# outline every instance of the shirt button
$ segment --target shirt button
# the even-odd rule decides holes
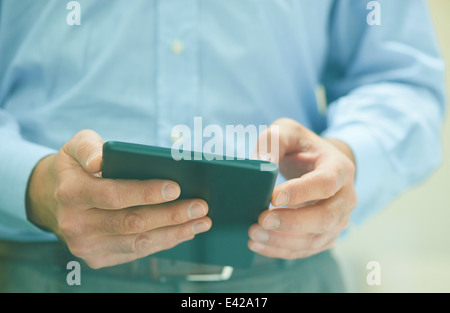
[[[174,54],[179,54],[183,53],[184,49],[184,44],[179,40],[174,40],[172,43],[171,48]]]

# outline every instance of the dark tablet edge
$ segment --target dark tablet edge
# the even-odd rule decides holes
[[[263,160],[247,159],[248,158],[242,159],[235,158],[230,160],[224,156],[207,153],[202,153],[202,159],[200,160],[193,158],[193,157],[189,160],[182,160],[185,162],[210,162],[215,164],[219,164],[223,166],[229,166],[238,167],[255,170],[261,170],[261,165],[270,165],[270,170],[264,170],[268,172],[278,172],[278,165],[272,162]],[[146,155],[151,156],[168,157],[168,156],[172,157],[171,148],[162,147],[117,141],[106,141],[103,146],[103,152],[107,149],[129,153],[133,153],[145,156]],[[192,157],[196,152],[194,151],[190,151]],[[209,160],[204,157],[208,155]]]

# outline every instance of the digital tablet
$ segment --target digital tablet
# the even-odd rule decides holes
[[[232,158],[195,152],[183,153],[184,158],[173,157],[173,149],[120,142],[106,142],[103,147],[103,163],[102,174],[103,178],[116,179],[137,179],[141,180],[156,179],[166,179],[174,181],[180,185],[181,191],[180,199],[189,199],[196,198],[203,199],[208,203],[209,209],[208,215],[212,220],[212,227],[208,232],[199,234],[192,240],[183,243],[169,250],[162,251],[153,255],[158,257],[199,263],[239,267],[248,267],[253,263],[254,253],[247,248],[248,234],[248,228],[257,221],[259,214],[264,210],[268,208],[278,172],[278,168],[276,164],[267,161]]]

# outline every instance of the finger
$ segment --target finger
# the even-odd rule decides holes
[[[265,229],[259,225],[255,224],[250,227],[249,231],[249,235],[250,239],[256,242],[269,246],[290,249],[294,250],[298,249],[303,250],[311,250],[315,248],[315,244],[318,240],[317,239],[326,235],[322,234],[317,234],[309,233],[301,234],[282,232],[273,230],[269,230]]]
[[[255,150],[253,154],[252,159],[257,159],[261,160],[275,162],[273,163],[279,164],[279,154],[280,156],[279,149],[280,145],[279,144],[279,125],[273,124],[260,133]]]
[[[186,223],[181,225],[165,227],[138,234],[126,235],[107,235],[93,236],[86,238],[81,237],[68,241],[68,246],[72,254],[87,261],[93,267],[101,267],[106,266],[102,259],[107,256],[111,259],[109,264],[113,263],[118,264],[125,260],[132,260],[164,250],[169,249],[182,242],[193,239],[195,235],[209,230],[212,224],[211,218],[205,217],[204,218]],[[122,255],[127,255],[126,259]]]
[[[79,176],[73,175],[61,182],[55,192],[55,196],[60,203],[74,207],[78,206],[83,209],[93,208],[110,209],[119,209],[136,206],[156,204],[171,201],[177,199],[181,192],[179,185],[174,182],[166,180],[123,180],[105,179],[92,176],[86,173],[81,183]]]
[[[102,255],[91,255],[84,258],[85,262],[92,268],[96,269],[113,266],[126,263],[131,262],[135,260],[152,254],[154,254],[150,252],[142,255],[142,256],[132,253],[122,253],[124,252],[117,253],[110,251]],[[167,242],[162,245],[157,246],[159,247],[154,247],[154,253],[161,251],[170,249],[175,247],[181,243],[187,241],[194,239],[193,237],[182,240],[176,240],[171,242]],[[118,249],[117,251],[126,251]]]
[[[84,130],[77,133],[62,149],[71,157],[86,171],[90,173],[97,173],[101,171],[102,161],[102,148],[104,142],[100,135],[95,132],[91,130]]]
[[[162,227],[182,224],[190,221],[196,219],[206,216],[208,209],[208,205],[204,200],[198,199],[181,200],[159,205],[143,206],[132,208],[127,208],[115,211],[96,210],[92,216],[91,223],[97,227],[98,232],[110,234],[135,234],[145,232],[154,229]]]
[[[248,248],[253,251],[264,256],[274,258],[288,259],[289,260],[306,258],[319,253],[330,249],[334,246],[337,241],[337,238],[333,238],[328,244],[318,249],[310,250],[291,249],[287,248],[279,247],[268,246],[268,245],[250,240],[248,242]]]
[[[335,231],[319,234],[308,233],[306,234],[299,234],[283,232],[271,230],[267,230],[258,225],[252,225],[249,230],[249,235],[252,241],[260,243],[268,246],[296,250],[314,251],[326,246],[329,242],[340,234],[342,230],[333,230]]]
[[[280,118],[273,123],[265,130],[260,134],[254,154],[254,158],[260,158],[265,160],[269,160],[278,164],[278,161],[283,159],[284,156],[294,152],[305,152],[312,149],[312,139],[313,133],[297,122],[288,118]]]
[[[103,243],[102,247],[103,251],[115,254],[130,254],[137,258],[143,257],[172,247],[176,244],[193,239],[197,234],[205,232],[211,228],[212,222],[208,216],[200,219],[190,221],[181,225],[162,227],[138,234],[127,235],[107,236],[108,240]]]
[[[105,255],[95,256],[90,256],[86,257],[83,259],[90,268],[95,269],[99,269],[118,265],[134,261],[137,259],[133,256],[128,254],[103,254]]]
[[[317,169],[309,172],[298,178],[294,178],[284,182],[277,186],[274,190],[272,198],[272,203],[275,207],[286,206],[293,206],[305,203],[329,198],[336,194],[344,185],[344,181],[336,173],[330,170]]]
[[[262,212],[258,219],[258,223],[264,228],[287,232],[302,233],[321,233],[326,232],[334,228],[344,220],[348,220],[351,212],[356,205],[356,197],[351,189],[344,188],[330,199],[320,201],[308,206],[295,209],[282,209],[266,210]]]
[[[180,196],[181,190],[178,184],[174,182],[166,180],[147,180],[143,181],[139,180],[124,180],[104,179],[92,177],[83,187],[84,202],[92,207],[104,209],[120,209],[137,206],[157,204],[175,200]]]
[[[305,258],[315,254],[315,251],[297,250],[288,249],[284,248],[267,246],[267,245],[251,240],[249,240],[247,245],[250,250],[261,255],[272,258],[288,259],[288,260]]]
[[[316,153],[301,152],[297,153],[292,153],[284,156],[282,161],[280,163],[279,167],[280,173],[282,173],[284,177],[288,180],[300,177],[313,170],[314,170],[314,166],[317,155]]]

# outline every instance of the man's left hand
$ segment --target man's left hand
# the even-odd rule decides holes
[[[355,162],[353,154],[349,147],[342,141],[323,138],[291,119],[284,118],[276,121],[260,136],[258,148],[263,141],[274,136],[276,128],[279,142],[279,151],[271,151],[271,160],[277,160],[281,174],[288,180],[275,187],[272,196],[272,204],[274,208],[267,209],[259,215],[258,224],[250,226],[248,247],[253,251],[268,257],[287,259],[305,258],[331,248],[336,242],[339,236],[348,226],[351,213],[357,203],[357,198],[354,186],[355,170]],[[257,147],[256,155],[261,154]],[[278,153],[278,159],[273,153]]]

